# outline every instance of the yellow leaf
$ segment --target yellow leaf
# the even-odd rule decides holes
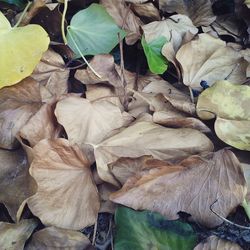
[[[22,27],[14,27],[12,28],[10,24],[3,14],[0,11],[0,88],[7,86],[12,85],[18,82],[31,74],[37,64],[40,60],[43,54],[48,48],[49,42],[50,40],[47,33],[41,26],[37,25],[29,25]]]

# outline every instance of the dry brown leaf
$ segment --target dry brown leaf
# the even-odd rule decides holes
[[[89,240],[85,235],[81,233],[76,231],[63,229],[54,227],[48,227],[46,228],[41,230],[33,234],[31,240],[26,247],[25,250],[53,250],[57,249],[78,250],[93,250],[94,248],[91,244]]]
[[[16,135],[22,127],[29,119],[33,114],[37,112],[41,105],[41,98],[40,94],[39,85],[36,81],[31,78],[26,78],[19,83],[9,87],[2,88],[0,91],[0,128],[1,126],[0,135],[0,147],[7,149],[13,149],[17,147],[17,141],[15,138]]]
[[[33,231],[37,226],[38,225],[38,221],[34,219],[30,219],[28,220],[21,220],[18,224],[14,224],[2,222],[0,222],[0,245],[2,250],[20,250],[24,249],[25,241],[29,238]]]
[[[215,153],[210,153],[205,159],[197,156],[192,156],[180,163],[185,169],[169,174],[168,172],[165,174],[160,171],[149,172],[141,177],[129,179],[121,190],[111,195],[111,201],[130,207],[137,210],[149,210],[158,212],[170,219],[177,219],[179,210],[189,213],[195,221],[209,227],[215,227],[223,221],[210,210],[210,206],[218,199],[218,202],[213,205],[213,210],[225,218],[237,206],[242,203],[246,193],[246,184],[241,166],[238,160],[232,152],[228,150],[221,150]]]
[[[56,104],[55,114],[59,123],[62,124],[65,129],[68,136],[69,142],[76,143],[80,146],[84,144],[96,145],[109,135],[115,130],[128,124],[132,119],[123,115],[119,108],[113,104],[107,101],[99,101],[91,102],[85,99],[78,97],[71,96],[63,99]]]
[[[175,52],[179,49],[187,33],[188,35],[189,33],[189,41],[198,33],[198,29],[194,26],[192,22],[187,16],[183,15],[174,15],[169,18],[165,20],[152,22],[146,25],[143,25],[142,27],[144,34],[146,42],[149,43],[157,39],[162,36],[163,36],[168,40],[166,41],[171,43],[173,47]]]
[[[49,49],[43,54],[42,58],[39,63],[36,67],[31,76],[34,79],[40,83],[44,87],[41,92],[42,94],[42,99],[45,101],[49,100],[50,98],[62,96],[60,95],[67,93],[68,89],[68,85],[69,69],[67,69],[64,62],[62,58],[59,54],[55,52],[51,49]]]
[[[131,8],[135,13],[148,22],[157,21],[161,20],[160,14],[158,9],[151,3],[137,4],[139,3],[133,3],[132,5],[131,3]]]
[[[22,149],[14,151],[0,150],[0,202],[5,205],[13,221],[16,221],[16,215],[18,210],[20,206],[24,200],[32,195],[36,192],[36,185],[33,179],[29,174],[29,167],[25,153]]]
[[[200,26],[207,26],[211,24],[216,18],[213,13],[211,4],[210,0],[197,0],[189,1],[181,0],[183,1],[169,0],[159,0],[159,6],[161,10],[166,12],[173,13],[175,12],[179,14],[183,14],[188,16],[193,22],[197,27]]]
[[[205,241],[198,244],[194,249],[195,250],[242,250],[242,249],[238,244],[228,241],[221,239],[215,236],[210,236],[210,237],[205,240]]]
[[[54,113],[55,104],[48,103],[43,105],[38,112],[33,115],[30,119],[21,129],[19,133],[19,135],[23,139],[27,140],[29,143],[28,147],[29,146],[34,147],[40,140],[45,139],[53,139],[58,138],[61,131],[61,128],[57,122]]]
[[[124,29],[128,32],[125,39],[127,44],[131,45],[135,43],[140,37],[141,36],[140,31],[140,26],[143,24],[139,18],[135,15],[127,4],[122,0],[101,0],[100,2],[106,9],[108,13],[112,16],[115,21],[117,25]]]
[[[216,81],[226,79],[231,82],[238,84],[244,83],[246,80],[246,75],[245,75],[247,64],[244,60],[241,54],[239,53],[231,47],[227,46],[225,42],[219,39],[213,37],[207,34],[199,34],[197,38],[186,44],[181,47],[178,51],[176,57],[180,64],[181,63],[183,80],[184,84],[192,88],[200,90],[203,88],[199,85],[202,80],[207,82],[209,86],[213,85]]]
[[[193,154],[198,154],[204,151],[209,151],[213,150],[213,144],[207,137],[198,131],[190,129],[176,129],[168,128],[149,122],[137,122],[113,136],[105,140],[95,147],[95,155],[98,173],[101,178],[105,181],[119,186],[119,184],[110,173],[108,169],[108,164],[114,162],[121,157],[130,157],[134,158],[146,155],[152,155],[154,158],[162,160],[171,160],[182,159]]]
[[[29,198],[27,202],[29,207],[33,214],[40,218],[44,225],[51,225],[63,228],[78,230],[87,226],[94,224],[100,207],[99,199],[97,189],[93,181],[89,163],[86,157],[77,145],[71,146],[67,140],[63,139],[57,139],[55,140],[41,140],[34,148],[34,159],[30,168],[30,173],[34,178],[38,186],[37,193],[33,196]]]

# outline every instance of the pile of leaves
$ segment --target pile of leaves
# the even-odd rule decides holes
[[[250,81],[250,39],[250,4],[248,0],[208,0],[176,1],[170,0],[148,1],[138,0],[62,1],[34,0],[31,4],[21,0],[1,0],[0,5],[0,217],[0,249],[7,249],[162,249],[250,249],[250,208],[248,204],[250,193],[247,182],[250,177]]]

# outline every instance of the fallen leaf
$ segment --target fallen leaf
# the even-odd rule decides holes
[[[172,221],[168,220],[159,214],[148,211],[135,211],[131,209],[123,207],[119,207],[116,211],[115,217],[116,229],[116,234],[114,240],[114,246],[116,250],[120,250],[131,249],[135,250],[156,249],[186,250],[192,250],[196,243],[197,239],[194,231],[190,225],[179,221]]]
[[[31,78],[26,78],[19,83],[15,85],[1,89],[0,92],[0,128],[1,126],[0,135],[0,147],[7,149],[12,149],[16,148],[18,144],[15,136],[23,126],[39,109],[41,105],[41,98],[40,94],[39,85],[36,81]]]
[[[41,58],[43,53],[48,49],[49,41],[48,35],[42,27],[38,25],[28,25],[24,27],[12,27],[4,15],[0,11],[0,23],[1,21],[0,30],[0,59],[0,88],[7,86],[12,85],[20,81],[31,74],[35,67],[38,63]]]
[[[192,156],[179,164],[186,167],[178,172],[164,174],[159,170],[160,174],[156,171],[136,177],[128,181],[121,190],[111,195],[110,199],[114,202],[130,207],[137,210],[145,209],[158,212],[170,219],[178,219],[178,211],[183,211],[192,215],[193,220],[208,227],[214,227],[222,223],[221,219],[211,212],[210,207],[217,199],[219,201],[213,205],[213,210],[219,213],[221,216],[226,217],[238,205],[242,203],[246,193],[246,184],[241,166],[238,160],[232,152],[228,150],[221,150],[215,153],[211,153],[205,158],[201,158],[197,156]]]
[[[200,26],[207,26],[211,24],[216,18],[214,14],[213,14],[211,2],[210,0],[197,0],[189,1],[181,0],[183,1],[167,0],[159,0],[159,6],[161,10],[166,12],[173,13],[175,12],[179,14],[183,14],[188,16],[193,22],[197,27]]]
[[[63,229],[54,227],[48,227],[34,233],[30,241],[26,247],[25,249],[28,250],[33,250],[44,249],[48,250],[61,249],[84,250],[89,250],[94,249],[91,245],[91,244],[89,240],[85,235],[81,233],[76,231]]]
[[[68,141],[64,139],[57,139],[55,140],[42,140],[33,148],[34,152],[34,159],[30,168],[30,173],[36,181],[38,186],[37,193],[29,198],[27,202],[28,205],[33,214],[40,218],[43,224],[55,226],[67,229],[71,229],[78,230],[94,224],[96,220],[100,205],[97,189],[93,182],[89,163],[86,157],[79,147],[70,145]]]
[[[19,136],[21,136],[21,138],[26,140],[30,144],[27,146],[33,147],[40,141],[43,139],[55,139],[59,137],[61,131],[61,127],[57,122],[56,118],[54,114],[55,105],[54,103],[52,104],[43,104],[43,105],[28,121],[21,129],[19,132]]]
[[[182,159],[193,154],[198,154],[201,152],[213,150],[213,145],[207,137],[198,131],[191,129],[178,129],[166,128],[151,122],[137,122],[113,136],[103,141],[96,146],[94,152],[96,160],[97,168],[100,178],[107,182],[117,185],[119,184],[110,173],[108,169],[108,164],[114,162],[121,157],[130,157],[134,158],[146,155],[152,155],[154,158],[162,160],[171,160]]]
[[[87,8],[80,11],[73,16],[67,29],[67,39],[69,47],[73,50],[77,58],[86,55],[93,55],[109,53],[119,42],[118,32],[121,40],[125,37],[126,33],[118,27],[111,16],[107,12],[104,7],[98,4],[93,3]],[[95,32],[92,31],[95,30]]]
[[[250,135],[249,131],[250,121],[250,113],[249,109],[250,99],[250,87],[246,85],[239,86],[231,83],[227,81],[218,81],[211,87],[202,92],[198,99],[196,110],[199,117],[205,120],[212,119],[216,117],[215,125],[215,131],[218,137],[226,143],[242,150],[246,150],[250,151]]]
[[[55,113],[58,121],[64,128],[68,136],[69,141],[72,143],[76,143],[80,146],[86,144],[95,145],[99,143],[108,136],[116,129],[120,128],[124,126],[132,120],[125,118],[119,108],[113,104],[107,101],[99,101],[91,102],[85,99],[78,97],[70,96],[59,101],[56,106]]]
[[[30,219],[26,220],[21,220],[19,223],[15,224],[0,222],[0,243],[1,249],[5,250],[17,250],[24,249],[24,246],[26,241],[30,236],[35,228],[36,228],[38,224],[37,220],[33,219]]]
[[[140,31],[140,27],[143,23],[142,22],[132,11],[126,4],[124,1],[120,0],[101,0],[100,3],[104,6],[107,11],[113,18],[118,26],[119,26],[126,30],[128,33],[125,39],[127,44],[130,45],[134,44],[141,36]]]
[[[177,52],[176,57],[180,64],[183,78],[183,83],[188,86],[194,89],[202,90],[201,81],[206,81],[209,86],[213,85],[216,81],[226,79],[229,81],[239,84],[243,83],[247,80],[245,75],[247,64],[244,60],[241,54],[239,53],[231,47],[227,46],[225,42],[219,39],[213,37],[207,34],[199,34],[197,39],[191,41],[183,45]]]
[[[205,241],[198,244],[194,249],[195,250],[222,250],[220,249],[229,250],[242,250],[242,249],[238,244],[228,241],[221,239],[215,236],[210,236],[210,237],[205,240]]]
[[[16,221],[17,212],[20,206],[24,200],[32,195],[36,192],[36,184],[33,179],[29,174],[29,167],[25,153],[22,149],[19,149],[15,151],[0,150],[0,202],[5,205],[13,221]]]
[[[46,90],[48,91],[47,96],[43,96],[43,99],[50,99],[50,97],[59,97],[62,95],[67,93],[68,89],[68,87],[69,69],[67,69],[63,60],[61,56],[57,53],[50,49],[43,54],[43,55],[40,61],[33,72],[31,76],[31,77],[37,81],[42,85],[45,86]]]

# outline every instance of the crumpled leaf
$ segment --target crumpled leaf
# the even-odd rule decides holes
[[[220,249],[229,250],[242,250],[242,249],[238,244],[228,241],[221,239],[215,236],[210,236],[210,237],[205,240],[205,241],[198,244],[194,249],[195,250],[222,250]]]
[[[29,219],[27,220],[21,220],[19,223],[15,224],[0,222],[0,243],[1,249],[15,250],[19,250],[23,249],[26,241],[30,236],[35,228],[37,227],[38,223],[38,221],[34,219]]]
[[[0,88],[7,86],[12,85],[18,82],[31,74],[37,64],[41,58],[43,53],[47,50],[49,43],[49,39],[48,35],[42,27],[38,25],[28,25],[24,27],[14,27],[12,28],[10,24],[3,14],[4,13],[0,12],[0,54]]]
[[[246,184],[243,172],[239,161],[231,151],[225,149],[217,152],[208,154],[206,158],[202,158],[197,156],[192,156],[181,162],[180,165],[186,168],[172,173],[168,173],[168,168],[165,175],[162,169],[151,171],[138,175],[128,180],[121,190],[111,195],[110,199],[114,202],[130,207],[137,210],[146,209],[158,212],[170,219],[178,219],[178,211],[183,211],[192,215],[193,220],[208,227],[215,227],[223,221],[210,210],[210,206],[218,199],[218,200],[213,206],[214,211],[225,217],[237,206],[241,204],[246,194]]]
[[[89,163],[85,155],[78,146],[74,145],[72,147],[66,139],[57,139],[55,140],[43,140],[34,147],[34,158],[30,168],[30,173],[36,181],[38,186],[37,193],[29,198],[27,202],[28,205],[33,214],[40,218],[43,224],[56,226],[61,228],[78,230],[95,223],[100,205],[97,189],[93,181]]]
[[[76,231],[63,229],[54,227],[47,227],[33,234],[31,240],[28,244],[25,249],[28,250],[33,250],[44,249],[48,250],[61,249],[84,250],[88,250],[92,249],[91,244],[89,240],[85,235],[81,233]]]
[[[166,42],[167,41],[165,37],[163,36],[160,37],[148,43],[146,41],[143,35],[141,42],[144,52],[146,56],[150,71],[153,73],[158,74],[162,74],[166,71],[168,67],[168,63],[165,57],[162,55],[161,50],[163,46]]]
[[[121,157],[130,157],[134,158],[146,155],[152,155],[154,158],[162,160],[171,160],[182,159],[192,154],[198,154],[205,151],[209,151],[213,150],[213,145],[207,137],[198,131],[191,129],[178,129],[166,128],[151,122],[137,122],[113,136],[103,141],[96,146],[94,152],[96,160],[97,168],[100,178],[107,182],[111,183],[115,185],[119,185],[112,175],[110,173],[107,165],[115,161]]]
[[[191,41],[183,45],[178,51],[176,55],[177,60],[181,64],[181,68],[183,79],[183,83],[188,86],[194,89],[201,90],[203,89],[200,85],[201,81],[206,81],[209,86],[213,85],[216,81],[226,79],[229,81],[239,84],[246,82],[246,75],[245,75],[247,64],[244,60],[241,54],[239,53],[231,47],[227,46],[225,42],[219,39],[213,37],[207,34],[199,34],[197,39]]]
[[[31,76],[31,77],[37,81],[42,85],[46,87],[44,89],[43,96],[42,96],[45,101],[51,97],[55,97],[53,96],[59,97],[63,94],[66,94],[68,89],[68,85],[69,69],[67,69],[63,60],[61,56],[57,53],[50,49],[43,54],[43,55],[40,61],[33,72]]]
[[[13,86],[7,87],[0,90],[0,128],[1,126],[0,135],[0,147],[7,149],[13,149],[17,147],[17,141],[15,137],[16,135],[22,127],[29,119],[40,107],[42,105],[41,100],[39,85],[36,81],[31,78],[26,78],[17,84]]]
[[[26,140],[29,144],[28,146],[33,147],[40,141],[43,139],[55,139],[59,137],[61,131],[61,127],[57,122],[56,118],[54,114],[55,105],[53,102],[52,104],[46,103],[37,111],[21,129],[18,134],[21,138]]]
[[[216,18],[212,10],[211,1],[209,0],[195,0],[189,1],[181,0],[183,1],[169,0],[159,0],[159,6],[161,10],[166,12],[173,13],[175,12],[179,14],[183,14],[188,16],[193,22],[197,27],[200,26],[207,26],[211,24]]]
[[[0,202],[5,205],[13,221],[17,221],[16,220],[17,211],[24,200],[32,195],[36,192],[36,184],[33,179],[29,174],[29,167],[25,153],[22,149],[15,150],[17,151],[0,150]]]
[[[98,101],[91,102],[86,99],[78,97],[71,96],[63,99],[56,104],[55,114],[59,123],[63,126],[68,136],[69,141],[72,143],[76,143],[79,145],[88,144],[95,145],[99,143],[111,133],[116,129],[120,128],[124,126],[131,121],[131,118],[127,119],[122,113],[119,108],[110,102],[102,100]]]
[[[168,220],[164,217],[157,213],[154,213],[150,211],[144,211],[140,212],[124,207],[119,207],[116,211],[115,217],[116,229],[116,234],[114,240],[114,246],[116,250],[122,250],[131,249],[135,250],[156,249],[186,250],[192,250],[195,245],[197,240],[195,233],[190,225],[179,221],[172,221]]]
[[[109,53],[119,42],[118,32],[121,40],[125,37],[126,33],[117,26],[113,19],[106,11],[104,7],[98,4],[93,3],[87,8],[80,11],[73,16],[70,23],[70,26],[67,27],[67,39],[69,47],[73,50],[77,58],[81,57],[79,50],[80,50],[82,55],[93,55]]]
[[[198,99],[196,110],[199,117],[206,120],[211,119],[217,117],[215,123],[215,131],[218,137],[226,143],[242,150],[246,150],[250,151],[250,133],[249,129],[250,123],[250,113],[249,109],[250,101],[250,87],[246,85],[239,86],[231,83],[227,81],[218,81],[211,87],[202,92]]]
[[[126,30],[128,33],[125,39],[127,44],[130,45],[134,44],[140,37],[141,36],[140,31],[140,26],[143,25],[142,21],[136,16],[126,4],[123,0],[101,0],[100,3],[104,6],[107,11],[112,17],[115,20],[116,24]]]

